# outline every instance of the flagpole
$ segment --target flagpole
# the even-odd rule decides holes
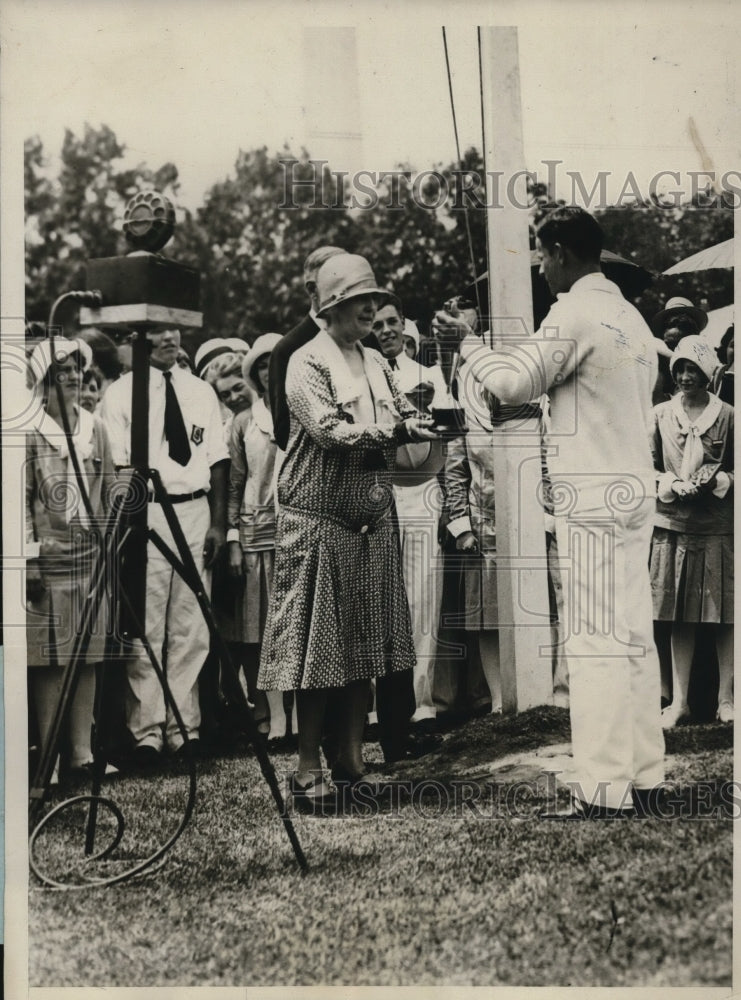
[[[537,405],[515,415],[504,409],[503,418],[494,428],[491,451],[495,486],[499,633],[503,704],[504,711],[521,711],[532,706],[553,703],[553,694],[544,515],[539,499],[542,494],[541,449],[541,418]],[[481,27],[482,98],[487,178],[487,217],[490,331],[490,347],[533,333],[533,316],[527,207],[524,157],[517,31],[514,27]],[[506,183],[504,197],[494,189],[494,170],[507,182],[520,175],[520,183]]]

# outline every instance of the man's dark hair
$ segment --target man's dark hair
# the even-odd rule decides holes
[[[383,308],[388,305],[392,305],[396,310],[401,320],[404,321],[404,312],[401,300],[395,293],[388,291],[388,299],[378,308]]]
[[[305,260],[303,270],[304,280],[311,276],[330,258],[337,255],[347,253],[345,249],[330,245],[324,245],[314,249]]]
[[[560,206],[549,213],[537,228],[536,234],[541,243],[551,252],[556,243],[569,250],[580,260],[599,262],[603,244],[603,232],[599,224],[591,214],[578,206]]]

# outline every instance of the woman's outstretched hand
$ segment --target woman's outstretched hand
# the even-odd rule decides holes
[[[412,417],[400,422],[396,425],[396,436],[398,444],[437,440],[440,436],[439,432],[434,429],[434,419],[431,415],[421,417]]]

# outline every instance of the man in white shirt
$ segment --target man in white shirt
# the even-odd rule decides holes
[[[394,493],[400,531],[404,580],[410,609],[417,662],[414,671],[415,710],[411,721],[419,731],[434,727],[436,709],[433,699],[434,670],[442,589],[442,557],[438,541],[438,525],[442,504],[441,489],[432,471],[426,481],[418,482],[419,476],[396,472]],[[412,360],[404,349],[405,324],[401,301],[393,295],[390,303],[377,311],[372,329],[383,355],[394,371],[401,389],[418,408],[426,409],[435,393],[445,393],[446,388],[441,369],[437,367],[427,368]],[[438,443],[413,446],[428,451],[434,447],[439,450],[442,463],[442,446]]]
[[[146,334],[151,344],[150,362],[148,439],[150,467],[158,470],[200,573],[212,566],[225,540],[228,461],[218,400],[210,385],[176,365],[181,333],[175,328]],[[197,680],[209,649],[209,633],[194,594],[150,541],[147,551],[146,635],[160,663],[166,654],[166,674],[172,694],[184,721],[189,740],[198,742],[200,718]],[[185,742],[171,710],[166,708],[163,691],[141,643],[137,642],[134,658],[128,663],[127,724],[135,743],[135,761],[143,767],[158,761],[164,744],[176,754]],[[100,411],[108,432],[115,465],[123,468],[131,463],[131,435],[132,373],[128,373],[107,388]],[[174,551],[175,547],[161,507],[150,500],[148,511],[148,523]]]
[[[504,403],[520,404],[548,392],[551,401],[550,470],[556,502],[556,530],[563,580],[573,753],[576,772],[573,815],[601,817],[631,813],[633,805],[646,809],[663,777],[663,737],[660,720],[660,673],[654,642],[648,560],[655,508],[655,480],[648,438],[652,391],[658,370],[652,333],[638,312],[600,271],[602,232],[596,220],[581,208],[565,207],[550,213],[538,228],[537,243],[546,280],[557,299],[536,335],[489,350],[461,319],[442,312],[435,320],[443,339],[460,343],[461,358],[480,384]]]

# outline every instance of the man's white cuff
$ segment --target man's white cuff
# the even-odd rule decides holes
[[[457,538],[466,531],[472,532],[470,517],[466,515],[454,519],[449,522],[446,527],[453,537]]]

